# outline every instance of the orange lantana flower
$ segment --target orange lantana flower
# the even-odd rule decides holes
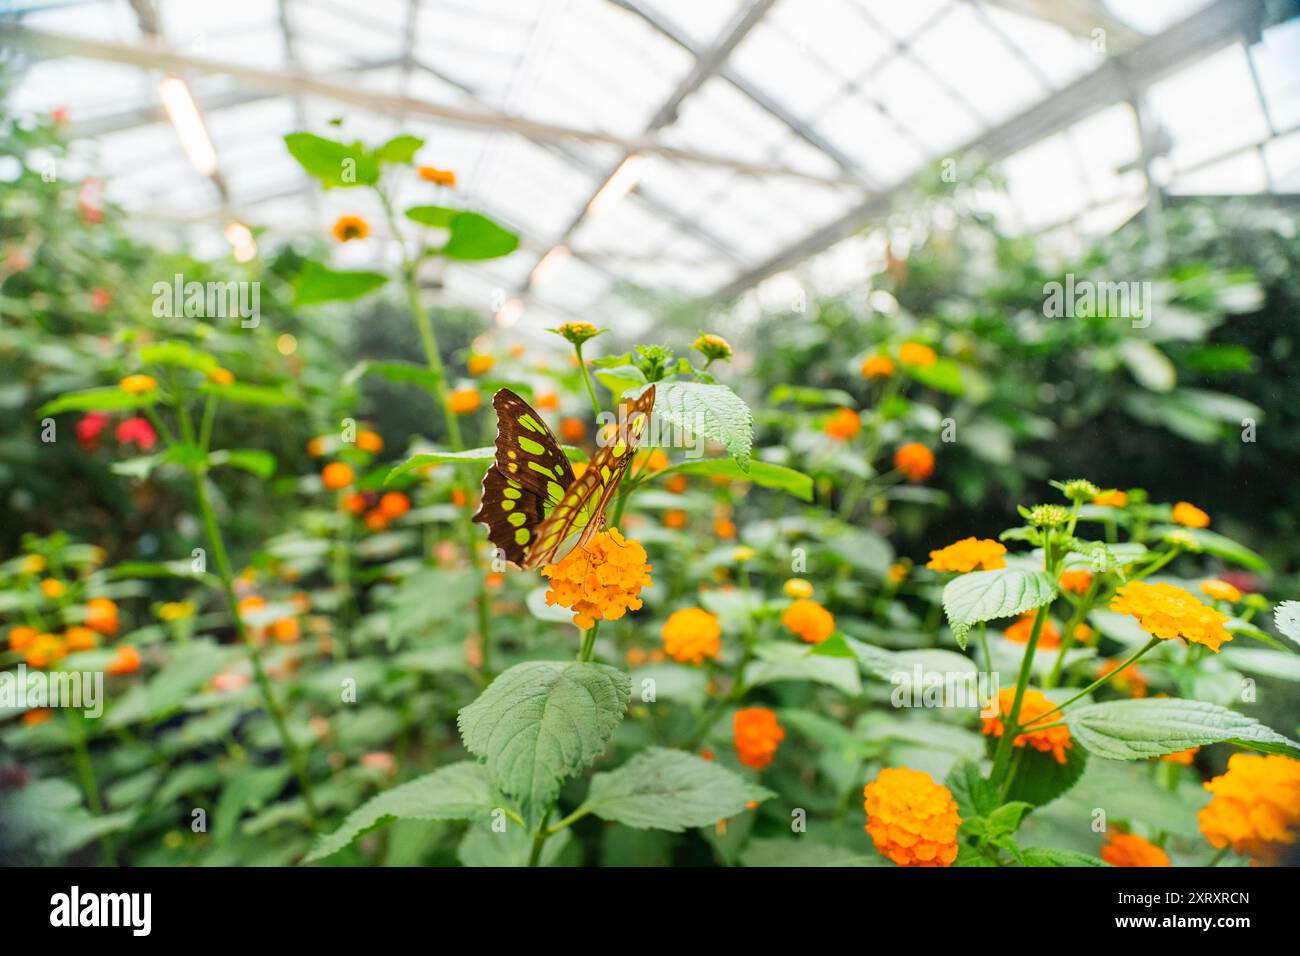
[[[1013,624],[1004,630],[1004,637],[1011,642],[1021,644],[1027,644],[1032,633],[1033,625],[1036,613],[1030,612],[1023,615]],[[1044,649],[1059,648],[1061,636],[1060,632],[1052,622],[1050,618],[1045,618],[1040,633],[1038,647]]]
[[[477,389],[465,388],[451,392],[448,398],[448,405],[451,412],[457,415],[463,415],[477,410],[481,403],[481,398]]]
[[[817,602],[809,599],[801,599],[795,601],[784,610],[781,619],[783,624],[807,643],[818,644],[830,637],[835,632],[835,621],[833,615]]]
[[[912,442],[904,445],[897,449],[894,456],[894,465],[909,481],[914,483],[922,481],[933,473],[935,462],[933,452],[923,444]]]
[[[1121,586],[1109,606],[1110,610],[1136,617],[1143,628],[1156,637],[1167,640],[1181,637],[1192,643],[1203,644],[1217,653],[1222,643],[1233,639],[1224,626],[1228,619],[1227,615],[1207,606],[1189,592],[1175,586],[1162,583],[1154,584],[1136,581]]]
[[[115,602],[107,598],[95,598],[88,601],[86,607],[85,625],[103,635],[110,637],[116,635],[118,628],[118,608]]]
[[[826,434],[838,440],[847,440],[857,435],[861,428],[861,420],[859,414],[852,409],[844,407],[838,409],[830,415],[823,426]]]
[[[421,166],[416,170],[421,179],[441,186],[456,187],[456,175],[454,171],[440,169],[429,166]]]
[[[958,853],[957,835],[961,820],[952,793],[923,772],[900,767],[882,769],[875,779],[864,788],[864,805],[867,815],[865,829],[879,852],[900,866],[940,867],[952,864]]]
[[[672,613],[663,626],[662,631],[665,652],[678,663],[702,664],[705,658],[716,658],[721,650],[721,629],[717,618],[714,614],[699,608],[685,608]]]
[[[965,573],[976,569],[987,570],[1001,569],[1005,567],[1004,555],[1008,552],[1006,547],[999,542],[989,539],[979,539],[968,537],[944,548],[930,551],[930,561],[926,564],[929,569],[944,572]]]
[[[585,548],[575,548],[558,563],[545,565],[540,572],[552,582],[545,598],[548,605],[558,605],[574,610],[574,624],[583,629],[593,628],[597,619],[617,620],[628,611],[641,609],[643,603],[638,596],[642,587],[651,585],[651,569],[643,546],[635,539],[625,539],[616,527],[594,536]]]
[[[778,722],[774,711],[762,707],[752,707],[736,711],[733,717],[733,738],[738,757],[745,765],[760,771],[771,763],[777,751],[779,742],[784,739],[785,734]]]
[[[344,215],[337,219],[331,230],[335,238],[341,242],[364,239],[370,234],[369,224],[362,218],[352,215]]]
[[[1164,850],[1138,835],[1115,832],[1109,835],[1107,844],[1100,850],[1100,856],[1105,862],[1118,867],[1171,867],[1168,855]]]
[[[872,355],[865,359],[861,368],[861,374],[868,379],[887,378],[896,372],[896,366],[893,360],[887,356],[881,355]]]
[[[1174,522],[1189,528],[1200,529],[1208,527],[1210,523],[1209,515],[1205,512],[1191,503],[1180,501],[1173,506],[1172,517]]]
[[[1217,848],[1229,846],[1237,853],[1250,855],[1262,863],[1275,863],[1284,847],[1294,844],[1300,836],[1300,761],[1279,755],[1260,756],[1239,753],[1230,756],[1226,772],[1204,784],[1205,789],[1214,794],[1209,804],[1198,812],[1198,821],[1202,832],[1211,845]]]
[[[899,348],[899,360],[905,364],[926,367],[934,365],[937,359],[935,351],[928,346],[915,342],[905,342]]]
[[[1069,730],[1066,726],[1047,726],[1056,722],[1055,717],[1060,714],[1055,705],[1040,691],[1026,688],[1019,715],[1019,722],[1022,726],[1048,714],[1039,723],[1043,729],[1036,729],[1033,725],[1015,737],[1014,746],[1019,747],[1029,746],[1036,750],[1051,754],[1060,765],[1066,762],[1066,750],[1072,748],[1073,744]],[[983,734],[1001,738],[1004,731],[1002,715],[1009,714],[1014,704],[1015,688],[1007,688],[1000,691],[998,699],[998,712],[993,717],[983,717]]]
[[[1092,583],[1093,575],[1091,571],[1084,569],[1064,570],[1059,577],[1059,583],[1062,590],[1081,595],[1086,594]]]

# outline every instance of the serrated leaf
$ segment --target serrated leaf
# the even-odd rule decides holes
[[[1077,745],[1065,750],[1066,761],[1060,764],[1052,754],[1028,748],[1018,757],[1019,767],[1005,797],[1009,800],[1026,802],[1035,806],[1046,805],[1070,790],[1083,776],[1087,764],[1088,752]]]
[[[953,799],[957,802],[960,816],[963,821],[986,817],[997,808],[999,800],[997,789],[992,783],[984,779],[977,762],[967,760],[960,762],[953,767],[944,782],[953,795]]]
[[[802,500],[811,502],[813,498],[813,482],[811,477],[787,467],[760,461],[751,461],[747,470],[743,469],[735,459],[709,459],[679,463],[657,474],[656,479],[669,474],[678,474],[708,476],[720,476],[749,481],[762,487],[785,491]]]
[[[463,761],[440,769],[377,795],[351,813],[337,830],[319,838],[304,862],[311,862],[331,855],[346,847],[366,832],[399,819],[431,821],[473,819],[489,814],[493,808],[493,800],[486,770],[476,761]]]
[[[1300,643],[1300,602],[1294,601],[1283,601],[1274,608],[1274,621],[1279,631],[1287,637]]]
[[[740,854],[740,861],[745,867],[800,868],[843,867],[882,867],[890,865],[886,859],[876,854],[858,852],[851,849],[816,842],[808,837],[793,838],[757,838],[750,840]]]
[[[458,452],[442,452],[417,454],[391,469],[385,479],[385,485],[401,476],[425,467],[447,463],[456,464],[479,463],[486,465],[495,460],[496,450],[492,445]]]
[[[1027,848],[1019,852],[1019,864],[1028,867],[1106,867],[1110,865],[1095,857],[1075,851],[1047,848]]]
[[[681,751],[652,747],[634,757],[617,770],[595,775],[583,807],[603,819],[641,829],[659,829],[680,832],[688,828],[707,826],[740,813],[750,801],[761,801],[774,796],[772,792],[718,764]]]
[[[1270,572],[1271,568],[1267,561],[1254,551],[1226,536],[1204,529],[1188,528],[1176,525],[1164,525],[1152,529],[1153,533],[1169,539],[1172,534],[1181,537],[1190,536],[1195,542],[1199,550],[1254,571],[1263,572]]]
[[[746,403],[725,385],[678,381],[663,381],[656,385],[655,415],[696,435],[721,442],[743,471],[748,473],[752,441],[752,415]]]
[[[1017,615],[1049,603],[1058,595],[1056,582],[1044,572],[1009,569],[972,572],[959,576],[946,585],[943,592],[943,606],[954,635],[960,646],[965,650],[967,633],[974,624]]]
[[[1077,742],[1099,757],[1118,760],[1145,759],[1220,742],[1231,742],[1254,750],[1300,757],[1300,745],[1247,716],[1217,705],[1200,701],[1172,698],[1154,698],[1104,702],[1066,711],[1065,720]]]
[[[521,801],[530,828],[535,828],[563,781],[594,761],[604,750],[624,714],[631,690],[629,677],[617,669],[600,663],[536,661],[516,665],[500,675],[474,702],[461,710],[457,722],[467,750],[485,759],[490,778],[505,795]]]

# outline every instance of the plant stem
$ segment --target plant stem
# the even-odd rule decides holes
[[[68,713],[66,717],[73,751],[74,761],[82,789],[86,797],[88,806],[95,816],[101,816],[104,810],[93,765],[87,745],[82,716],[74,713]],[[111,866],[117,866],[115,850],[110,836],[104,833],[99,841],[105,864]]]
[[[1065,632],[1062,638],[1060,649],[1052,669],[1044,683],[1044,688],[1051,688],[1055,687],[1060,678],[1068,650],[1075,644],[1075,631],[1094,603],[1099,586],[1100,576],[1095,575],[1086,594],[1080,601],[1066,626]]]
[[[282,709],[276,701],[272,687],[262,662],[260,651],[248,633],[239,610],[232,569],[219,526],[206,489],[206,469],[195,473],[196,495],[229,609],[238,637],[248,652],[256,683],[282,743],[303,794],[311,827],[315,828],[319,817],[303,755],[288,730]]]
[[[580,651],[577,657],[577,662],[590,662],[594,649],[594,645],[601,621],[597,619],[593,627],[584,631]]]
[[[574,346],[582,378],[596,417],[599,421],[602,410],[593,385],[587,365],[582,353],[582,344],[578,343]]]
[[[1160,638],[1152,637],[1150,641],[1132,655],[1116,669],[1104,675],[1064,702],[1039,715],[1025,725],[1027,727],[1038,722],[1051,715],[1060,712],[1073,703],[1107,683],[1160,643]]]
[[[1018,721],[1024,696],[1032,669],[1033,660],[1037,646],[1047,615],[1047,604],[1038,608],[1018,675],[1012,707],[1003,724],[1003,731],[997,746],[990,780],[996,785],[1001,786],[1013,748],[1014,740],[1018,733]]]

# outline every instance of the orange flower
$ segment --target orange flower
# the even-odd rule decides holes
[[[1091,571],[1084,569],[1064,570],[1058,579],[1062,590],[1081,595],[1086,594],[1092,583],[1093,575]]]
[[[1004,637],[1011,642],[1019,644],[1027,644],[1031,635],[1035,616],[1034,611],[1023,615],[1013,624],[1004,630]],[[1061,636],[1060,631],[1055,627],[1050,618],[1046,618],[1041,629],[1038,646],[1042,649],[1050,649],[1059,647]]]
[[[1135,666],[1130,666],[1115,676],[1110,683],[1117,690],[1133,698],[1143,698],[1147,696],[1149,689],[1149,685],[1145,675]],[[1102,663],[1098,676],[1103,677],[1115,672],[1123,662],[1122,660],[1109,660]]]
[[[39,632],[33,627],[20,625],[10,629],[8,636],[8,641],[11,650],[21,652],[31,645],[38,636]]]
[[[779,742],[786,736],[778,721],[774,711],[761,707],[752,707],[735,711],[733,718],[733,738],[738,757],[745,765],[757,770],[765,769],[772,761],[777,751]]]
[[[1276,863],[1284,846],[1294,844],[1300,834],[1300,761],[1277,755],[1259,756],[1238,753],[1230,756],[1226,772],[1203,785],[1214,795],[1209,804],[1198,812],[1198,821],[1202,832],[1211,845],[1218,849],[1229,846],[1238,854],[1247,854],[1266,864]]]
[[[26,711],[23,715],[22,720],[23,727],[35,727],[51,719],[53,715],[53,711],[48,708],[39,708]]]
[[[925,445],[913,442],[904,445],[897,449],[894,458],[894,465],[909,481],[914,483],[922,481],[933,473],[935,461],[933,453]]]
[[[368,530],[375,532],[385,530],[389,524],[389,517],[377,509],[366,513],[363,520]]]
[[[1005,567],[1005,561],[1003,557],[1007,552],[1006,547],[999,542],[989,539],[979,539],[968,537],[944,548],[931,551],[927,568],[943,572],[965,573],[976,569],[987,570],[1001,569]]]
[[[292,643],[300,638],[300,627],[298,619],[293,617],[277,619],[271,626],[271,632],[275,639],[284,643]]]
[[[1065,725],[1050,727],[1059,713],[1054,704],[1041,692],[1026,687],[1019,716],[1019,722],[1023,726],[1046,714],[1052,714],[1039,722],[1043,729],[1032,727],[1016,736],[1013,746],[1020,747],[1028,746],[1045,753],[1051,753],[1059,765],[1066,762],[1066,750],[1072,748],[1073,744],[1069,730]],[[1000,714],[1009,714],[1014,703],[1015,687],[1001,690],[998,699],[998,714],[983,718],[983,734],[1001,737],[1005,729]]]
[[[53,634],[43,633],[37,635],[27,647],[24,659],[28,667],[45,668],[65,657],[67,652],[64,642]]]
[[[451,392],[448,398],[448,406],[453,414],[462,415],[475,411],[480,407],[481,398],[477,390],[472,388],[464,388]]]
[[[551,586],[546,595],[547,605],[558,605],[574,610],[574,624],[583,629],[593,628],[597,619],[618,620],[629,610],[639,610],[643,604],[638,596],[641,588],[652,584],[646,553],[639,541],[625,539],[616,527],[594,536],[586,548],[575,548],[558,563],[545,565],[540,573],[551,580]]]
[[[90,628],[82,626],[68,627],[64,634],[65,647],[71,652],[94,650],[98,645],[98,634]]]
[[[687,476],[680,474],[675,474],[669,476],[665,481],[665,487],[668,492],[675,494],[682,494],[688,489],[688,481]]]
[[[672,613],[663,626],[662,633],[665,652],[677,662],[684,663],[702,664],[705,658],[717,658],[721,648],[721,630],[716,615],[699,608],[685,608]]]
[[[1195,754],[1199,751],[1200,747],[1193,747],[1185,750],[1163,755],[1159,759],[1163,762],[1173,763],[1182,766],[1192,766]]]
[[[371,453],[377,453],[383,450],[384,446],[382,437],[373,431],[363,430],[356,435],[356,446],[361,450]]]
[[[1210,519],[1207,513],[1187,502],[1181,501],[1174,505],[1172,513],[1173,522],[1190,528],[1199,529],[1207,528],[1210,523]]]
[[[332,490],[339,490],[352,484],[354,477],[352,469],[347,465],[340,462],[332,462],[323,469],[321,477],[325,488]]]
[[[345,215],[338,218],[331,230],[335,238],[340,242],[363,239],[369,235],[370,228],[367,222],[358,216]]]
[[[1109,835],[1107,844],[1100,850],[1100,856],[1105,862],[1118,867],[1167,867],[1171,866],[1167,852],[1138,835],[1114,832]]]
[[[957,834],[961,822],[957,804],[950,791],[923,772],[900,767],[883,769],[864,789],[864,806],[867,816],[865,828],[878,852],[900,866],[938,867],[951,865],[958,854]]]
[[[799,599],[804,599],[811,598],[813,594],[813,587],[811,583],[805,579],[799,578],[791,578],[786,581],[783,586],[783,590],[786,595],[792,598]]]
[[[1107,490],[1096,496],[1093,500],[1093,504],[1100,506],[1106,506],[1118,508],[1123,508],[1128,506],[1128,496],[1126,492],[1117,490]]]
[[[40,589],[44,595],[52,600],[56,600],[64,596],[66,592],[66,587],[61,581],[52,578],[48,578],[40,581]]]
[[[310,439],[307,445],[307,452],[313,457],[322,457],[326,452],[325,440],[322,436],[318,436]]]
[[[410,502],[406,495],[399,492],[388,492],[381,497],[378,504],[379,511],[389,518],[394,519],[400,517],[410,510]]]
[[[442,186],[452,188],[456,187],[456,175],[454,171],[440,169],[429,166],[420,166],[417,170],[419,177],[423,180]]]
[[[795,600],[783,613],[781,619],[783,624],[807,643],[818,644],[830,637],[835,630],[835,623],[833,615],[817,602],[807,599]]]
[[[1200,586],[1201,592],[1212,599],[1231,603],[1235,603],[1241,600],[1242,595],[1239,589],[1230,583],[1216,579],[1203,582]]]
[[[264,598],[256,595],[243,598],[239,601],[237,607],[237,611],[241,619],[246,618],[257,613],[266,607],[266,602]]]
[[[118,607],[112,600],[105,598],[94,598],[87,602],[86,608],[85,625],[105,636],[115,636],[118,630]]]
[[[561,419],[560,426],[561,437],[566,441],[572,443],[580,441],[586,437],[586,428],[585,423],[580,419],[572,416]]]
[[[664,526],[670,529],[680,529],[686,526],[687,520],[686,512],[678,509],[671,509],[664,512],[663,519]]]
[[[896,365],[892,359],[884,355],[872,355],[865,359],[861,368],[861,374],[868,379],[887,378],[896,372]]]
[[[554,392],[540,392],[536,395],[534,403],[535,408],[540,411],[553,411],[558,409],[559,405],[559,396]]]
[[[122,645],[117,648],[116,655],[106,667],[106,671],[111,674],[118,675],[130,674],[138,670],[141,665],[141,659],[137,650],[132,645]]]
[[[1156,637],[1167,640],[1181,637],[1192,643],[1203,644],[1217,653],[1222,642],[1231,641],[1233,636],[1223,627],[1228,616],[1207,606],[1185,590],[1164,583],[1150,584],[1135,581],[1121,586],[1109,606],[1110,610],[1135,616],[1143,628]]]
[[[353,514],[360,515],[366,510],[367,504],[367,496],[361,493],[354,492],[344,496],[343,501],[344,508]]]
[[[221,367],[217,367],[206,372],[206,378],[215,384],[223,386],[228,386],[234,382],[234,374],[229,370]]]
[[[736,537],[737,531],[735,524],[727,518],[716,518],[713,522],[713,526],[714,534],[719,538],[725,540],[732,540]]]
[[[849,408],[844,407],[838,409],[828,418],[823,427],[826,434],[837,440],[848,440],[857,435],[861,427],[861,421],[859,413]]]
[[[935,351],[926,345],[915,342],[905,342],[899,348],[899,360],[905,364],[926,367],[934,365],[937,359]]]
[[[450,500],[453,505],[457,507],[464,507],[467,501],[467,497],[465,491],[459,488],[454,488],[451,493]]]
[[[493,356],[484,354],[474,354],[469,356],[467,363],[467,368],[470,375],[475,376],[481,375],[492,369],[495,363],[495,359]]]
[[[152,376],[141,374],[135,374],[126,377],[120,381],[119,386],[122,390],[130,394],[145,394],[155,391],[157,387],[156,381]]]

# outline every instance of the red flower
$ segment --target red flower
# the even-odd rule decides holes
[[[111,420],[107,413],[99,411],[92,411],[83,416],[76,424],[76,431],[78,440],[84,451],[93,452],[97,446],[99,435]]]
[[[103,186],[101,180],[95,177],[88,177],[82,183],[78,192],[78,208],[83,219],[86,224],[94,225],[102,222],[104,217],[102,205]]]
[[[1257,589],[1257,582],[1255,576],[1247,572],[1237,571],[1225,571],[1217,575],[1219,579],[1231,585],[1243,593],[1254,593]]]
[[[115,433],[118,442],[123,445],[134,443],[138,445],[141,450],[147,451],[152,449],[156,443],[156,434],[152,426],[146,419],[139,417],[134,417],[124,421],[117,426]]]
[[[92,309],[96,312],[102,312],[107,310],[112,303],[113,299],[112,293],[109,289],[102,287],[96,287],[91,290],[91,301]]]

